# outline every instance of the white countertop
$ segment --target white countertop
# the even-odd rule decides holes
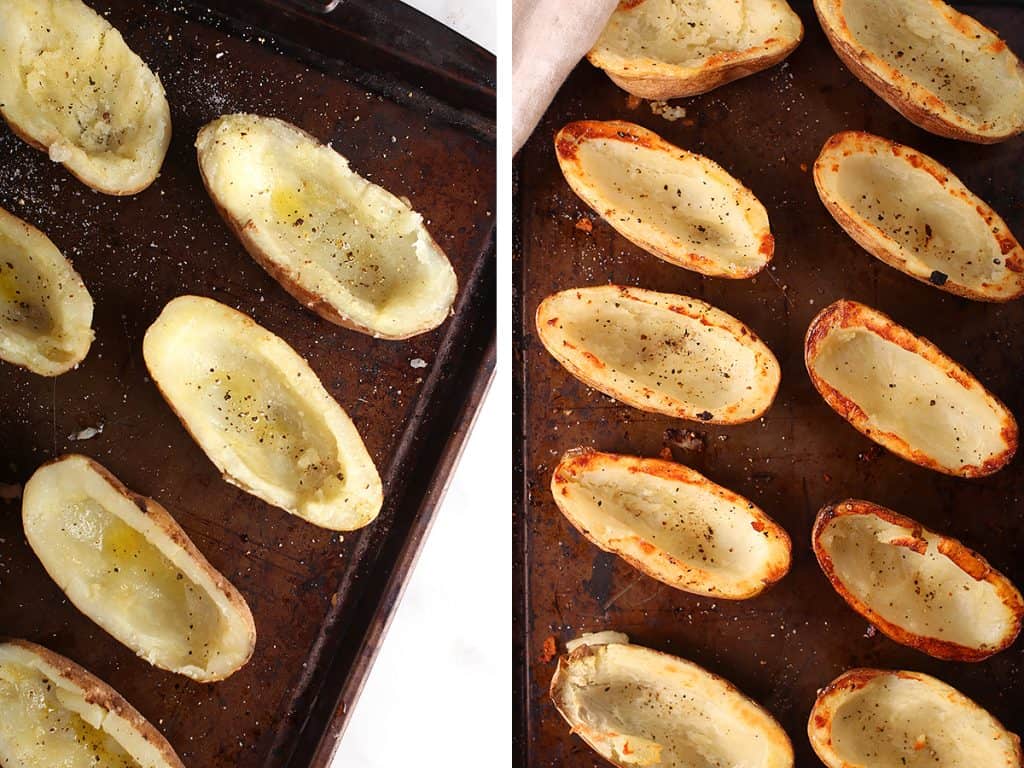
[[[429,537],[338,749],[334,768],[395,768],[402,765],[443,765],[453,768],[497,765],[509,744],[510,637],[509,550],[509,417],[508,389],[496,380],[487,396]],[[496,42],[496,0],[405,0],[492,51]],[[497,376],[508,378],[509,373],[500,366]]]

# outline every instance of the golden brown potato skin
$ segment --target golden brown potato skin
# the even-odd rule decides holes
[[[911,529],[918,540],[925,528],[916,521],[879,505],[863,500],[850,499],[823,507],[816,516],[812,534],[812,548],[819,564],[832,586],[848,605],[892,640],[937,658],[950,661],[978,662],[1008,648],[1017,639],[1024,616],[1024,605],[1020,594],[1003,574],[991,566],[981,555],[965,546],[960,541],[928,531],[938,538],[940,551],[973,579],[986,582],[994,586],[1004,604],[1010,607],[1016,621],[1014,631],[1006,636],[999,646],[983,649],[974,648],[934,638],[917,635],[885,619],[850,591],[837,575],[832,560],[822,542],[822,537],[830,522],[839,517],[850,515],[871,515],[902,528]],[[906,545],[914,549],[916,541],[908,541]]]

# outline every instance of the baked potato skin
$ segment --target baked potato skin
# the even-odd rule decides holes
[[[621,235],[639,247],[670,263],[708,276],[741,279],[751,277],[762,271],[774,256],[774,237],[767,229],[761,234],[757,251],[764,261],[756,269],[734,272],[725,271],[715,260],[694,252],[682,254],[666,250],[633,232],[622,231],[600,200],[591,196],[580,182],[587,174],[578,155],[578,144],[588,140],[616,141],[662,153],[668,158],[681,154],[694,155],[666,141],[653,132],[635,124],[617,120],[605,121],[585,120],[571,123],[562,128],[555,137],[556,157],[567,181],[577,196],[598,213]],[[752,191],[741,184],[744,193],[756,199]]]
[[[928,531],[939,539],[938,550],[976,581],[984,581],[992,585],[1005,605],[1010,606],[1016,621],[1013,631],[1004,637],[1003,642],[998,646],[986,649],[978,649],[947,641],[915,634],[885,619],[849,590],[837,575],[832,560],[822,542],[822,537],[829,524],[837,518],[850,515],[871,515],[899,527],[912,530],[913,536],[905,545],[920,552],[917,540],[925,529],[916,521],[879,505],[863,500],[850,499],[823,507],[816,516],[812,532],[812,548],[819,564],[835,591],[846,601],[849,606],[892,640],[937,658],[949,661],[978,662],[1004,650],[1013,644],[1019,634],[1024,616],[1024,602],[1021,595],[1003,574],[991,566],[981,555],[965,546],[960,541]]]
[[[945,372],[948,376],[966,387],[976,380],[973,375],[924,338],[916,336],[882,313],[850,300],[839,300],[821,311],[812,321],[805,336],[804,355],[806,368],[813,384],[827,404],[860,432],[899,456],[918,465],[949,475],[967,478],[979,478],[995,473],[1008,464],[1016,452],[1018,445],[1018,425],[1009,410],[996,396],[986,390],[987,396],[1007,414],[1000,433],[1007,446],[1001,453],[988,459],[979,465],[967,465],[955,471],[939,463],[930,456],[908,444],[904,439],[894,433],[875,430],[867,426],[869,418],[859,406],[825,381],[814,369],[813,364],[827,336],[835,329],[856,326],[866,327],[884,339],[922,357]]]
[[[963,190],[951,183],[951,172],[933,159],[904,145],[883,139],[863,131],[843,131],[832,136],[827,140],[813,168],[815,184],[820,199],[832,216],[855,242],[879,260],[924,284],[969,299],[988,302],[1007,302],[1024,296],[1024,280],[1015,293],[996,294],[975,290],[956,281],[948,280],[940,285],[922,276],[909,271],[904,260],[860,220],[848,214],[838,202],[825,192],[822,176],[836,153],[848,153],[860,151],[879,141],[886,141],[892,154],[914,167],[926,171],[951,195],[971,205],[984,220],[997,240],[1007,269],[1016,273],[1024,273],[1024,250],[1004,222],[988,204],[972,196],[963,195]]]
[[[899,86],[906,79],[898,71],[886,64],[876,55],[856,44],[844,19],[841,15],[838,29],[830,24],[823,8],[824,4],[836,2],[841,4],[842,0],[814,0],[813,4],[822,28],[838,57],[854,76],[862,82],[884,101],[913,124],[938,136],[972,143],[991,144],[1003,142],[1024,131],[1024,122],[1006,134],[990,135],[969,131],[942,115],[945,107],[942,101],[930,93],[921,99],[914,98]],[[877,65],[887,72],[888,77],[881,77],[865,65],[869,62]],[[956,27],[964,34],[968,33],[966,26]],[[1018,67],[1024,70],[1024,66],[1018,62]],[[984,26],[972,19],[973,23]],[[987,30],[997,37],[995,32]]]
[[[791,541],[786,531],[759,508],[740,495],[711,481],[688,467],[671,461],[603,453],[587,448],[569,450],[556,467],[552,477],[551,489],[558,508],[570,523],[589,541],[603,551],[614,554],[642,573],[675,588],[692,593],[713,596],[720,599],[739,600],[754,597],[780,580],[788,573],[791,562]],[[705,572],[695,572],[668,552],[658,548],[639,536],[632,537],[634,543],[647,555],[658,560],[656,564],[646,560],[641,560],[595,537],[583,522],[562,503],[559,496],[568,494],[567,485],[583,474],[608,462],[614,462],[626,466],[630,472],[640,472],[672,482],[697,485],[710,491],[727,503],[745,508],[755,519],[750,525],[785,548],[786,556],[784,561],[774,564],[764,572],[761,583],[744,592],[698,591],[691,582],[702,578],[706,582],[713,582],[713,578]]]
[[[129,723],[159,754],[166,763],[167,768],[185,768],[179,757],[161,733],[114,689],[79,665],[64,657],[44,647],[22,639],[13,639],[0,636],[0,643],[14,646],[35,655],[81,692],[85,701],[114,713]]]

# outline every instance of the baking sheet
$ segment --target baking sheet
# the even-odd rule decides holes
[[[96,342],[78,370],[47,380],[6,364],[0,365],[0,485],[19,487],[41,462],[71,450],[95,457],[131,488],[165,505],[209,560],[241,590],[254,612],[259,640],[251,662],[227,681],[207,686],[148,666],[74,609],[44,572],[23,538],[17,499],[0,502],[0,633],[34,640],[80,663],[117,689],[161,730],[189,766],[326,766],[440,497],[494,365],[494,222],[493,60],[460,37],[396,2],[347,2],[327,16],[287,12],[260,2],[238,10],[259,28],[183,3],[97,0],[91,3],[120,30],[128,43],[162,78],[171,108],[174,135],[160,178],[136,197],[114,198],[92,192],[40,153],[0,127],[0,205],[43,230],[73,262],[94,297]],[[435,331],[404,342],[387,342],[338,328],[301,307],[248,256],[219,218],[201,184],[192,141],[203,123],[232,110],[283,117],[330,143],[369,179],[408,197],[456,268],[460,289],[454,316]],[[379,519],[363,531],[340,535],[316,528],[225,483],[158,394],[141,361],[142,335],[168,300],[185,292],[209,296],[241,310],[294,346],[352,417],[383,477],[386,501]],[[372,18],[389,16],[392,22],[409,25],[411,37],[439,47],[451,61],[453,102],[444,101],[446,69],[390,38],[375,39]],[[345,60],[346,47],[368,52],[388,46],[374,72]],[[103,430],[89,439],[74,439],[88,428]],[[388,66],[402,60],[402,77]]]
[[[974,373],[1023,418],[1024,304],[992,305],[962,300],[914,281],[863,252],[834,222],[818,199],[809,170],[827,136],[841,129],[863,129],[906,143],[940,160],[1001,214],[1018,236],[1024,234],[1024,139],[986,147],[938,139],[905,121],[850,74],[828,46],[809,2],[792,4],[805,23],[805,40],[785,63],[702,96],[672,102],[686,107],[686,118],[672,123],[652,114],[646,102],[636,105],[600,71],[583,62],[574,72],[517,160],[515,271],[518,499],[515,532],[516,753],[519,766],[575,768],[603,763],[569,728],[548,700],[547,688],[556,663],[543,650],[550,636],[564,653],[564,642],[584,632],[610,628],[626,632],[633,641],[693,660],[728,679],[775,714],[793,741],[798,766],[819,765],[806,738],[806,721],[817,691],[848,667],[867,666],[913,669],[938,676],[980,702],[1014,732],[1024,732],[1024,690],[1021,686],[1022,643],[977,664],[941,662],[888,640],[844,604],[821,572],[809,546],[813,516],[826,503],[849,497],[867,498],[907,514],[979,551],[1018,584],[1024,583],[1022,457],[991,478],[969,482],[921,469],[879,449],[834,413],[815,392],[803,367],[802,338],[811,318],[841,296],[863,301],[931,340]],[[782,367],[782,384],[774,405],[760,421],[735,427],[695,424],[632,410],[576,381],[549,356],[538,340],[531,320],[541,298],[559,289],[612,282],[696,296],[744,320],[773,349]],[[793,540],[793,569],[782,581],[755,599],[733,603],[687,595],[649,578],[587,542],[559,513],[548,490],[551,473],[563,451],[581,445],[652,457],[668,446],[675,459],[749,498],[785,527]],[[706,154],[744,182],[766,205],[777,244],[770,268],[752,280],[709,279],[660,261],[619,236],[572,193],[558,170],[551,138],[563,124],[576,119],[624,119],[642,124],[683,148]],[[972,4],[967,10],[1024,53],[1024,12],[994,4]],[[696,449],[682,449],[676,429],[698,434]],[[593,222],[590,234],[575,227],[581,219]]]

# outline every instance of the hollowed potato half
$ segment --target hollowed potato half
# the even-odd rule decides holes
[[[988,205],[968,190],[952,172],[932,159],[908,147],[868,133],[847,130],[830,137],[814,165],[814,179],[821,200],[838,223],[859,245],[883,262],[920,281],[958,295],[983,301],[1007,301],[1024,295],[1024,251],[1003,220]]]
[[[0,35],[0,111],[14,132],[31,145],[48,153],[51,160],[64,164],[68,171],[94,190],[114,195],[134,194],[148,187],[158,175],[172,135],[169,108],[160,80],[130,48],[108,21],[78,0],[5,0]]]
[[[718,485],[693,470],[673,462],[576,449],[565,454],[553,473],[551,490],[559,510],[585,536],[603,550],[614,553],[648,575],[678,589],[692,593],[729,599],[741,599],[755,596],[784,576],[790,565],[790,539],[783,529],[750,501]]]
[[[620,768],[649,765],[667,768],[691,768],[695,766],[743,766],[747,768],[792,768],[795,759],[788,736],[770,714],[723,679],[686,660],[629,643],[625,635],[605,632],[587,636],[570,645],[572,650],[560,657],[550,687],[550,698],[569,725],[598,754]]]
[[[25,537],[49,574],[77,608],[152,665],[204,682],[223,679],[242,667],[252,655],[256,638],[253,617],[242,595],[207,561],[169,513],[155,501],[132,492],[97,462],[80,455],[68,455],[40,467],[25,485],[22,510]]]
[[[353,422],[330,395],[307,363],[286,342],[254,322],[251,318],[212,299],[184,295],[169,302],[144,337],[144,358],[153,380],[191,435],[228,481],[264,500],[319,526],[335,530],[352,530],[366,525],[378,515],[383,500],[380,477]]]
[[[294,297],[328,321],[381,338],[403,339],[434,329],[449,316],[457,291],[457,278],[448,258],[428,233],[421,216],[404,201],[355,173],[343,156],[300,129],[281,120],[247,114],[232,114],[218,118],[200,130],[196,143],[201,174],[212,201],[252,257]]]
[[[1011,412],[971,374],[927,340],[898,325],[881,312],[854,301],[840,300],[827,307],[812,322],[805,337],[805,361],[811,380],[826,402],[860,432],[904,459],[940,472],[961,477],[978,477],[994,473],[1007,464],[1017,450],[1018,426]]]
[[[780,368],[773,354],[751,329],[730,315],[694,298],[629,287],[609,285],[566,290],[546,297],[537,308],[536,322],[539,338],[556,360],[582,382],[624,403],[641,410],[691,420],[722,424],[744,423],[758,418],[770,407],[780,383]]]
[[[678,148],[650,131],[632,123],[617,121],[582,121],[568,124],[556,135],[555,146],[560,168],[573,191],[625,238],[665,261],[712,277],[747,278],[761,271],[773,257],[774,245],[765,208],[749,189],[710,159]]]
[[[873,669],[854,669],[843,673],[818,695],[809,719],[808,736],[813,749],[828,768],[990,768],[1019,768],[1021,761],[1019,737],[1008,731],[982,707],[949,685],[933,677],[916,672]]]
[[[94,303],[82,280],[73,267],[47,236],[27,223],[0,208],[0,358],[44,376],[56,376],[73,368],[85,358],[93,340],[92,321]]]
[[[814,0],[815,9],[826,35],[841,60],[855,76],[912,123],[939,136],[979,143],[1000,142],[1024,130],[1024,71],[1019,60],[995,32],[939,0]]]
[[[800,19],[783,0],[749,0],[739,3],[728,0],[622,0],[587,57],[591,63],[604,70],[617,85],[635,96],[650,99],[668,99],[699,94],[772,66],[791,54],[803,37],[803,27]]]
[[[136,710],[109,686],[72,661],[42,647],[23,640],[0,641],[0,765],[25,768],[185,768],[165,738]]]
[[[849,500],[825,507],[818,513],[811,540],[818,562],[835,589],[851,607],[893,640],[938,658],[957,661],[979,661],[1009,647],[1020,632],[1024,600],[1014,585],[1001,573],[990,566],[985,559],[956,540],[932,532],[914,520],[867,501]]]

